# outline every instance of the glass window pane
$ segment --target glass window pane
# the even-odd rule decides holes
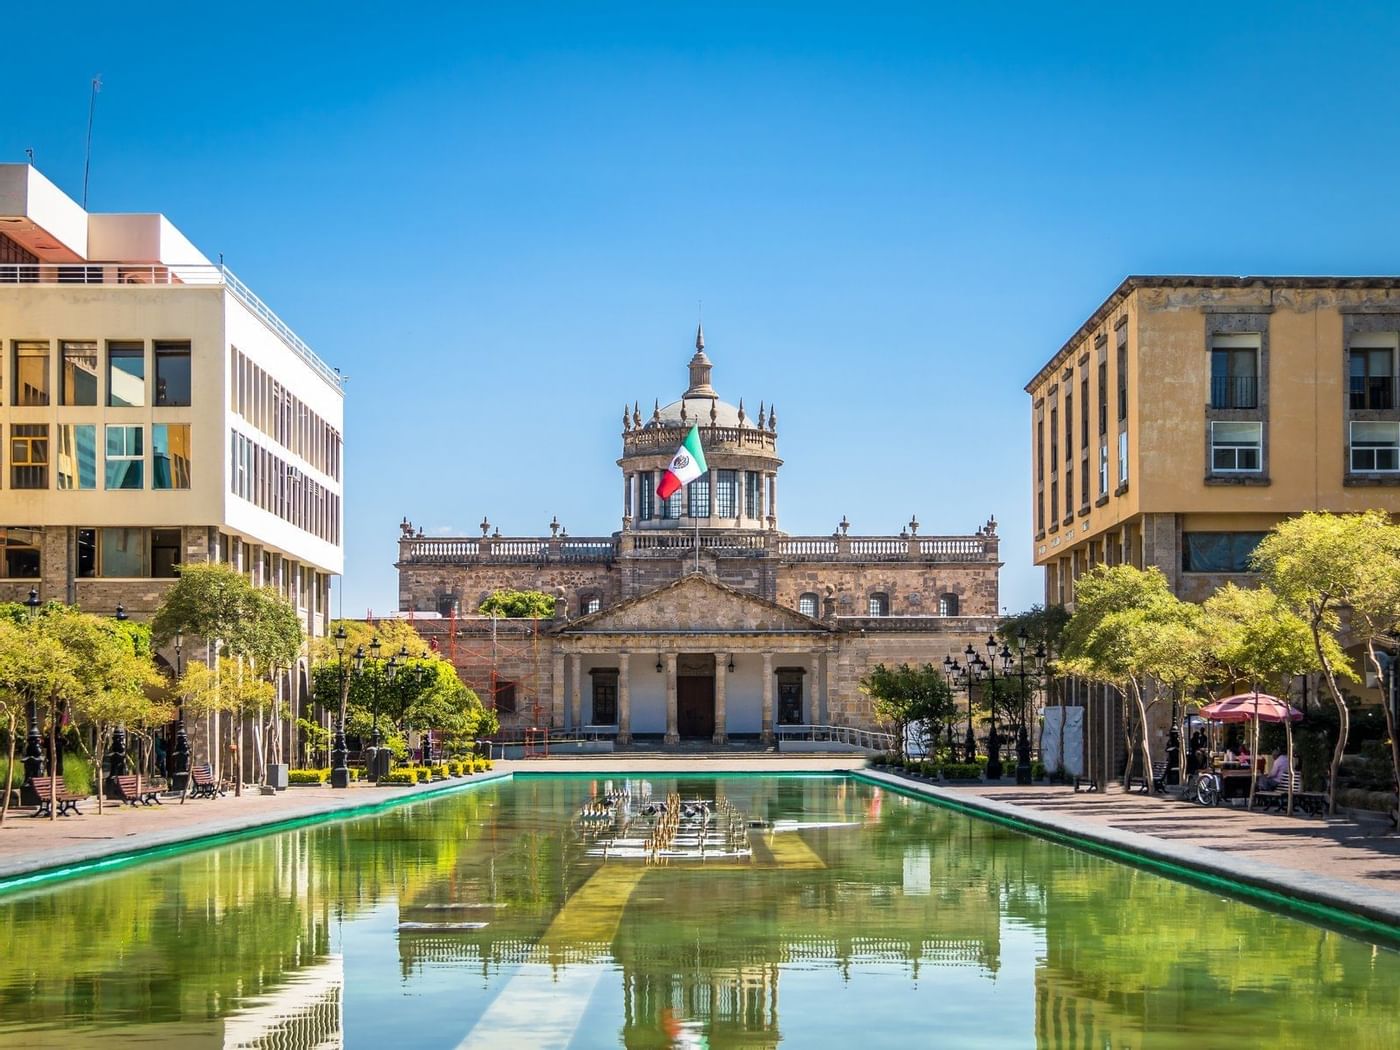
[[[83,406],[88,407],[97,405],[97,378],[98,358],[96,342],[80,342],[68,341],[61,344],[62,371],[61,403],[66,406]]]
[[[141,407],[145,405],[145,354],[144,345],[140,343],[113,343],[108,344],[108,405],[112,407]]]
[[[0,573],[9,578],[35,579],[41,577],[40,534],[38,530],[10,528],[0,530],[0,546],[3,550],[3,558],[0,562]]]
[[[1213,422],[1212,427],[1213,439],[1216,444],[1257,444],[1261,442],[1262,424],[1258,422]]]
[[[106,429],[106,471],[105,488],[110,489],[139,489],[143,487],[143,436],[141,427],[108,425]]]
[[[186,489],[190,487],[190,424],[158,424],[153,427],[152,451],[153,455],[153,487],[157,489]]]
[[[78,569],[77,574],[79,578],[93,578],[96,574],[97,542],[95,529],[77,529],[77,555]]]
[[[19,341],[14,344],[15,367],[14,398],[13,403],[18,406],[47,406],[50,402],[50,344],[46,341]]]
[[[710,484],[708,475],[703,475],[687,485],[688,499],[688,517],[710,517]]]
[[[188,406],[191,402],[191,356],[189,343],[156,342],[155,347],[155,405],[160,406]]]
[[[151,534],[151,576],[155,578],[175,578],[178,574],[175,568],[180,564],[182,548],[180,529],[154,529]]]
[[[49,433],[47,424],[14,424],[11,428],[11,487],[15,489],[44,489],[48,487]]]
[[[59,443],[57,467],[58,489],[94,489],[96,485],[95,425],[60,425],[58,433]]]
[[[818,600],[815,594],[808,593],[802,595],[799,600],[798,611],[803,615],[814,618],[818,615]]]
[[[145,530],[138,528],[110,527],[99,529],[100,549],[100,574],[104,577],[141,577],[146,576],[144,550]]]

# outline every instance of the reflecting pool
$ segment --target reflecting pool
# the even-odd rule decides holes
[[[852,780],[812,776],[602,779],[534,776],[488,784],[368,816],[235,843],[0,899],[0,1045],[32,1047],[631,1047],[1045,1047],[1400,1046],[1400,953]]]

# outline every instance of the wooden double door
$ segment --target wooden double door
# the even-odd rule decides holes
[[[677,678],[677,733],[682,738],[712,738],[715,731],[715,680],[713,676],[688,675]]]

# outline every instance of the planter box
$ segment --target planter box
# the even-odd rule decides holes
[[[285,763],[268,763],[266,777],[266,785],[280,792],[288,788],[288,779],[289,765]]]

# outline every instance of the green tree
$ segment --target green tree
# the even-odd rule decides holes
[[[1262,541],[1253,555],[1253,566],[1261,573],[1264,583],[1308,626],[1321,675],[1336,708],[1339,724],[1328,776],[1329,812],[1335,812],[1335,786],[1350,727],[1350,712],[1337,678],[1354,676],[1345,657],[1325,645],[1325,638],[1340,640],[1344,629],[1343,612],[1349,609],[1352,629],[1366,644],[1369,658],[1375,657],[1373,629],[1393,621],[1400,542],[1387,514],[1377,510],[1362,514],[1346,515],[1312,512],[1280,522]],[[1392,765],[1400,765],[1392,728]]]
[[[502,589],[493,592],[480,604],[478,611],[484,615],[505,618],[521,618],[542,619],[552,617],[556,609],[556,598],[541,591]]]
[[[918,725],[925,751],[929,750],[955,714],[955,701],[951,688],[941,670],[930,663],[917,666],[904,663],[892,668],[882,663],[877,665],[859,681],[859,690],[870,698],[877,717],[893,729],[896,750],[902,758],[906,756],[906,735],[911,727]]]

